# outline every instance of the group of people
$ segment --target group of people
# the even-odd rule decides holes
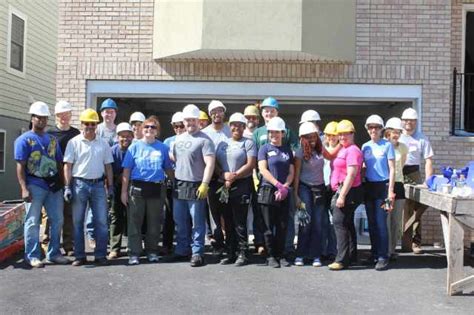
[[[25,260],[33,267],[43,267],[40,237],[40,225],[43,207],[47,218],[45,257],[49,263],[66,264],[72,262],[61,253],[61,242],[66,255],[74,256],[73,267],[86,264],[85,233],[94,252],[95,264],[104,265],[121,255],[122,236],[127,236],[128,265],[138,265],[143,252],[149,262],[157,262],[164,253],[168,261],[189,261],[192,267],[203,266],[206,236],[210,241],[214,254],[219,256],[221,264],[245,265],[249,262],[248,215],[252,211],[255,250],[266,257],[267,266],[274,267],[311,264],[318,268],[328,261],[330,270],[346,269],[357,260],[357,236],[354,225],[354,212],[363,202],[367,213],[371,245],[370,263],[378,270],[387,270],[390,259],[396,258],[395,248],[401,237],[402,222],[414,217],[413,233],[406,233],[413,253],[421,253],[420,218],[426,207],[405,199],[404,183],[422,183],[420,165],[425,159],[425,178],[431,177],[433,151],[427,138],[417,130],[418,113],[411,108],[406,109],[400,118],[394,117],[384,122],[380,116],[372,115],[367,118],[365,128],[370,139],[359,148],[354,142],[355,127],[350,120],[331,121],[322,129],[320,116],[314,109],[302,113],[298,134],[289,129],[279,114],[280,105],[275,98],[268,97],[258,104],[247,106],[243,113],[233,113],[226,122],[226,107],[221,101],[211,100],[205,113],[191,103],[171,117],[171,126],[175,135],[160,142],[161,125],[157,117],[134,112],[128,122],[115,123],[118,107],[114,100],[106,99],[100,106],[101,123],[98,113],[89,107],[79,115],[81,131],[71,126],[72,108],[67,101],[59,101],[55,107],[56,126],[48,128],[49,107],[41,101],[30,106],[31,128],[15,140],[15,159],[17,163],[17,175],[26,209],[24,232],[25,242]],[[295,248],[295,218],[298,226],[297,243]],[[259,127],[261,117],[265,123]]]

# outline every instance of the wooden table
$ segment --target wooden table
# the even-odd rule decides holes
[[[447,291],[448,295],[452,295],[461,293],[469,288],[474,288],[474,275],[464,277],[463,265],[464,261],[464,229],[474,229],[474,199],[461,198],[446,194],[429,191],[426,187],[419,185],[409,185],[405,185],[406,198],[413,200],[439,210],[440,212],[447,259]]]

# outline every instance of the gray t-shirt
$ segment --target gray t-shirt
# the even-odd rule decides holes
[[[225,141],[220,142],[216,150],[216,159],[221,168],[225,172],[235,172],[247,163],[247,157],[256,157],[257,153],[255,144],[251,139],[243,138],[238,141],[236,141],[230,138]],[[247,177],[253,176],[250,173]]]
[[[97,125],[96,133],[97,135],[106,142],[107,142],[109,146],[113,146],[116,141],[117,141],[116,126],[113,130],[109,129],[105,126],[105,123],[101,123]]]
[[[303,153],[301,147],[295,150],[295,157],[301,160],[300,181],[308,185],[313,186],[325,184],[324,175],[324,158],[322,154],[320,155],[314,152],[309,160],[305,160],[303,157]]]
[[[213,141],[214,145],[216,149],[220,142],[225,141],[229,138],[231,137],[231,133],[230,128],[227,124],[224,124],[222,129],[218,131],[214,129],[212,125],[210,125],[203,129],[201,130]]]
[[[215,149],[214,145],[209,137],[200,130],[192,135],[186,132],[176,137],[171,149],[176,160],[175,175],[176,179],[186,181],[198,182],[202,181],[205,167],[204,156],[215,155]]]
[[[434,154],[430,143],[426,137],[420,132],[416,132],[411,136],[403,134],[400,136],[399,141],[404,144],[408,147],[408,152],[406,161],[405,165],[421,165],[421,158],[426,159],[433,157]]]

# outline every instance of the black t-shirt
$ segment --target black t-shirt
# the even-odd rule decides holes
[[[63,155],[64,155],[67,144],[72,138],[80,134],[79,130],[71,126],[69,130],[65,131],[61,130],[55,126],[47,130],[48,134],[52,135],[57,138]]]

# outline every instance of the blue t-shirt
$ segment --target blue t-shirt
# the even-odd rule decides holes
[[[384,181],[389,180],[389,173],[388,160],[395,160],[395,154],[393,146],[390,142],[384,139],[382,139],[377,142],[369,141],[362,145],[362,151],[366,168],[366,172],[365,176],[368,181],[373,182]]]
[[[277,146],[267,143],[260,148],[258,152],[258,161],[267,160],[268,169],[273,176],[281,183],[285,183],[289,173],[290,165],[294,164],[294,160],[292,151],[289,146],[290,145]],[[267,181],[262,176],[262,185],[273,185]]]
[[[121,149],[119,144],[114,144],[111,149],[114,162],[112,163],[112,167],[114,176],[120,175],[122,173],[123,169],[122,164],[125,154],[128,150],[123,150]]]
[[[54,176],[58,173],[57,162],[62,162],[63,158],[59,144],[56,138],[46,133],[40,135],[31,131],[29,131],[24,133],[15,140],[14,147],[14,159],[19,162],[24,160],[26,163],[26,185],[35,185],[45,189],[49,189],[47,183],[41,178]]]
[[[169,137],[165,139],[163,143],[168,147],[168,150],[170,150],[172,145],[175,141],[176,139],[176,135]],[[172,168],[175,169],[175,164],[172,160],[171,162]]]
[[[164,171],[167,170],[172,169],[171,162],[169,158],[169,148],[157,139],[154,143],[149,144],[144,141],[138,141],[132,144],[128,149],[122,164],[122,167],[131,169],[131,179],[136,180],[150,182],[160,182],[165,179],[165,175]]]

